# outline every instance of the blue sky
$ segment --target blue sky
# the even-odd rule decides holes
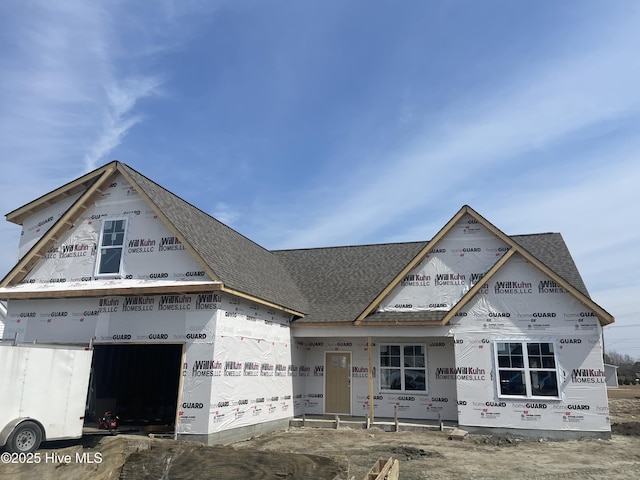
[[[460,207],[467,203],[508,234],[562,232],[594,300],[616,317],[616,324],[605,329],[606,347],[640,359],[640,220],[640,28],[640,4],[635,1],[405,1],[401,2],[341,1],[67,1],[62,2],[5,0],[0,6],[0,143],[4,151],[0,197],[5,213],[115,158],[129,165],[269,249],[420,240],[429,240]],[[0,228],[0,270],[7,272],[15,261],[20,228],[4,221]]]

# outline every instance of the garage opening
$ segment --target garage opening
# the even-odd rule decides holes
[[[176,416],[183,349],[183,344],[139,344],[127,345],[95,345],[89,401],[89,409],[95,422],[108,411],[118,415],[120,425],[138,426],[155,425],[174,426]]]

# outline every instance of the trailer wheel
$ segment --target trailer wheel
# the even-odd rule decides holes
[[[31,453],[38,449],[42,440],[42,432],[40,428],[36,423],[29,421],[25,421],[16,427],[8,439],[5,448],[12,453]]]

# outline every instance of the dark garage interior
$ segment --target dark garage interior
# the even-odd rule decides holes
[[[175,424],[182,357],[182,344],[112,344],[108,345],[95,345],[89,401],[88,420],[95,421],[108,411],[118,416],[120,425],[142,426],[151,425],[171,425]]]

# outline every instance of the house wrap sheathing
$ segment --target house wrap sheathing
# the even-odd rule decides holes
[[[89,403],[97,416],[107,407],[132,424],[173,424],[178,434],[215,443],[284,427],[293,416],[334,414],[406,420],[447,420],[469,430],[505,432],[534,436],[609,436],[610,428],[602,353],[602,326],[613,322],[612,316],[592,301],[560,234],[507,236],[470,207],[464,206],[430,241],[278,251],[268,251],[121,163],[114,161],[6,215],[7,219],[22,226],[18,262],[0,283],[0,298],[8,303],[4,338],[44,342],[95,342],[94,374]]]
[[[4,303],[0,302],[0,339],[4,338],[3,337],[4,328],[4,324],[6,316],[7,311],[6,307]]]

